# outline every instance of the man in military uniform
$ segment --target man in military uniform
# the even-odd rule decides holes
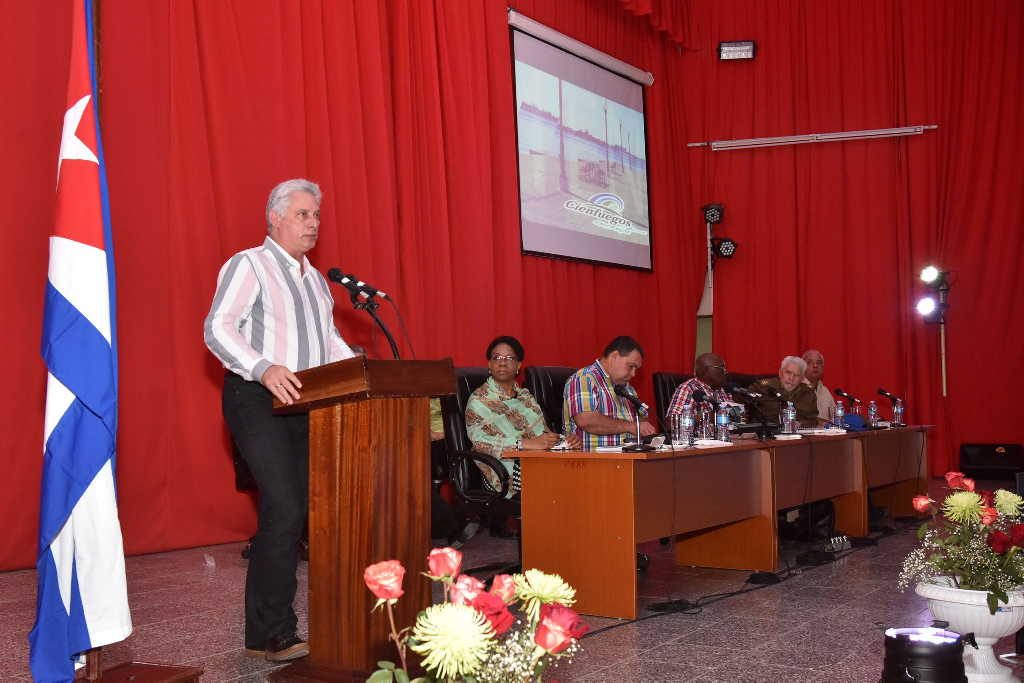
[[[801,427],[815,427],[818,423],[818,414],[817,401],[814,391],[803,381],[808,364],[801,358],[794,356],[785,356],[780,366],[778,378],[762,379],[749,386],[752,391],[765,395],[757,401],[757,407],[767,420],[775,420],[788,400],[794,403],[797,414],[797,420]],[[781,395],[778,399],[774,393],[765,393],[769,389]]]

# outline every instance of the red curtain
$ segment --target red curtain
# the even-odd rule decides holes
[[[625,20],[616,2],[549,3],[551,24],[656,74],[658,82],[648,95],[650,153],[656,269],[653,274],[520,256],[512,72],[504,2],[304,2],[142,3],[108,0],[101,4],[101,106],[115,235],[121,338],[120,510],[129,554],[237,539],[251,535],[255,520],[253,500],[234,491],[228,438],[220,415],[219,388],[223,371],[201,343],[201,323],[210,303],[218,268],[233,252],[262,241],[265,196],[275,181],[301,175],[317,179],[325,190],[323,231],[311,258],[322,270],[338,264],[389,291],[400,304],[418,358],[453,357],[457,364],[481,365],[486,343],[497,334],[514,333],[525,343],[528,363],[583,365],[615,334],[634,334],[647,349],[647,368],[678,367],[694,354],[693,316],[701,286],[701,238],[698,232],[678,233],[678,216],[692,213],[685,187],[685,164],[674,152],[686,139],[675,116],[669,70],[677,70],[680,56],[641,21]],[[30,425],[17,445],[18,479],[0,486],[32,492],[19,498],[21,524],[0,542],[0,569],[32,563],[41,426]],[[23,273],[40,300],[45,273],[45,238],[52,213],[49,190],[61,113],[59,81],[49,125],[34,132],[45,144],[24,152],[35,164],[40,211],[33,226],[33,260]],[[18,379],[32,389],[33,417],[41,411],[44,372],[38,359],[38,307],[20,302],[10,313],[26,343],[19,355],[30,360]],[[337,319],[345,338],[379,357],[389,354],[370,320],[339,300]],[[391,310],[382,310],[395,334],[400,328]],[[649,370],[639,383],[649,396]]]
[[[254,528],[253,502],[233,489],[228,441],[218,407],[221,370],[202,344],[201,329],[219,265],[232,253],[262,240],[265,193],[280,179],[305,174],[326,190],[323,232],[312,258],[322,270],[338,264],[394,293],[419,358],[453,357],[457,364],[481,364],[485,344],[497,333],[515,333],[526,343],[528,363],[583,365],[615,334],[634,334],[649,352],[639,388],[648,396],[651,371],[688,369],[694,348],[693,320],[703,276],[701,204],[719,200],[727,209],[720,231],[741,243],[736,259],[718,262],[714,344],[735,370],[771,370],[783,355],[816,345],[827,356],[826,381],[868,396],[878,384],[908,395],[911,417],[943,427],[932,458],[936,472],[952,462],[952,446],[962,441],[1024,440],[1020,422],[1006,418],[1024,358],[1019,349],[1023,203],[1015,161],[1024,151],[1021,90],[1024,8],[1015,0],[866,1],[854,4],[792,0],[702,3],[653,0],[517,0],[515,9],[656,75],[646,95],[655,267],[653,275],[520,255],[512,85],[505,3],[496,0],[182,3],[104,0],[100,18],[102,110],[118,270],[121,364],[120,501],[127,551],[133,553],[245,538]],[[11,10],[5,86],[20,99],[0,115],[8,163],[0,171],[0,187],[13,218],[3,236],[3,316],[13,333],[12,385],[1,399],[11,463],[0,489],[0,509],[14,522],[0,541],[0,570],[34,562],[45,371],[37,353],[67,55],[68,3],[19,3]],[[885,127],[934,122],[940,127],[916,138],[728,152],[685,147],[692,141]],[[910,315],[918,268],[932,259],[954,273],[948,329],[949,398],[939,396],[937,331]],[[346,338],[383,357],[387,347],[368,320],[339,300],[337,320]],[[759,57],[751,63],[720,63],[715,56],[719,40],[756,39]]]
[[[934,474],[957,465],[955,448],[962,442],[1023,441],[1024,430],[1004,409],[1015,404],[1013,377],[1020,377],[1024,355],[1020,351],[1022,277],[1017,266],[1024,254],[1021,226],[1024,206],[1014,163],[1024,149],[1024,108],[1019,87],[1024,59],[1024,6],[1014,0],[987,3],[866,1],[859,4],[731,1],[687,4],[685,79],[699,96],[688,99],[685,116],[696,140],[720,140],[932,124],[940,127],[913,138],[829,143],[739,151],[688,150],[693,184],[700,187],[703,201],[725,203],[727,217],[715,232],[735,238],[742,245],[735,260],[718,262],[715,280],[714,346],[734,369],[772,370],[783,356],[816,346],[826,356],[826,384],[843,387],[868,401],[880,385],[908,397],[911,419],[937,425],[930,455]],[[923,291],[916,274],[929,262],[953,273],[947,331],[948,399],[941,396],[938,326],[924,324],[911,309]],[[721,63],[716,54],[719,41],[755,38],[758,50],[754,62]],[[991,367],[979,367],[978,352],[991,360]],[[629,9],[644,3],[622,0]]]

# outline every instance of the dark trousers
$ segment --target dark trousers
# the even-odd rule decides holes
[[[297,549],[307,514],[308,480],[308,415],[272,415],[272,394],[257,382],[247,381],[232,373],[226,373],[222,403],[223,413],[237,447],[250,469],[259,489],[258,531],[253,540],[246,581],[245,600],[245,646],[251,649],[263,649],[268,638],[296,631],[297,620],[293,607],[296,590]]]

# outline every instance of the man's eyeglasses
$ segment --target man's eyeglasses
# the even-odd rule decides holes
[[[496,363],[504,362],[503,361],[511,363],[518,362],[518,358],[513,355],[492,355],[489,360]]]
[[[727,373],[727,370],[725,365],[712,365],[707,367],[709,367],[709,369],[720,369],[723,373]]]

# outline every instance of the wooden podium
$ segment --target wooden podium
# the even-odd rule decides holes
[[[310,656],[291,668],[286,678],[341,680],[338,671],[373,672],[379,659],[397,661],[397,652],[388,639],[389,630],[385,613],[370,613],[376,601],[362,579],[366,565],[395,558],[406,567],[403,596],[394,609],[398,629],[412,624],[417,614],[431,603],[430,581],[423,575],[430,546],[430,464],[429,397],[454,394],[455,382],[451,359],[436,361],[371,360],[361,356],[296,373],[302,382],[301,399],[290,406],[274,402],[276,413],[309,412],[310,448],[309,538],[310,542],[308,615]]]

